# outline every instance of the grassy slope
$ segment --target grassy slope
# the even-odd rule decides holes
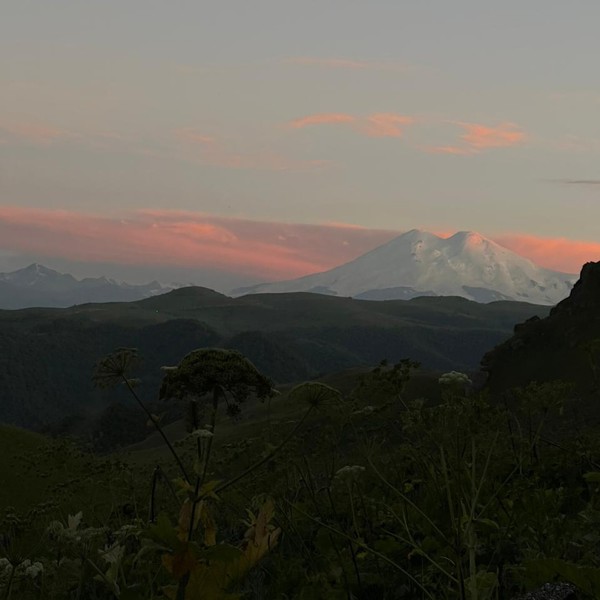
[[[186,353],[198,347],[216,345],[239,349],[278,383],[303,380],[355,366],[376,364],[385,357],[393,362],[407,357],[419,361],[427,368],[446,370],[475,368],[484,352],[508,337],[514,325],[536,314],[543,317],[549,309],[523,303],[501,302],[484,305],[457,298],[420,298],[409,301],[370,302],[305,293],[254,295],[233,299],[203,288],[183,288],[164,295],[136,302],[80,305],[65,309],[29,309],[17,311],[0,311],[0,382],[5,394],[0,419],[33,427],[49,422],[57,422],[67,415],[94,412],[119,396],[98,393],[92,387],[90,378],[94,363],[118,346],[138,346],[145,361],[140,372],[145,398],[153,398],[160,378],[160,365],[177,363]]]
[[[134,482],[115,457],[103,459],[78,451],[71,443],[52,440],[44,436],[9,426],[0,426],[0,515],[9,507],[13,507],[21,515],[31,509],[42,510],[48,515],[45,520],[65,519],[66,515],[84,511],[88,522],[102,524],[109,515],[119,511],[127,502],[134,502],[140,486],[147,488],[150,469],[138,465],[140,481]]]
[[[0,508],[10,505],[30,506],[39,502],[43,499],[49,485],[50,481],[39,482],[35,477],[31,478],[27,458],[36,454],[46,444],[46,440],[43,436],[14,427],[6,426],[0,426],[0,484]]]

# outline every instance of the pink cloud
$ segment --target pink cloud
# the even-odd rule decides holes
[[[414,123],[414,119],[410,117],[393,113],[378,113],[366,117],[366,124],[363,131],[370,137],[401,137],[403,134],[403,126],[409,125]]]
[[[528,258],[540,266],[568,273],[578,273],[585,262],[600,260],[600,243],[596,242],[571,240],[564,238],[546,238],[523,234],[507,234],[495,237],[495,241]]]
[[[492,148],[507,147],[522,143],[525,139],[525,135],[515,124],[509,123],[503,123],[493,127],[472,123],[457,122],[458,125],[464,128],[467,132],[460,138],[470,147],[477,150]]]
[[[420,148],[427,153],[434,154],[442,154],[465,155],[469,155],[474,153],[474,150],[467,148],[456,146],[449,145],[445,146],[424,146]]]
[[[401,137],[405,126],[415,123],[413,117],[392,113],[377,113],[361,118],[345,113],[320,113],[296,119],[289,122],[290,128],[299,129],[309,126],[337,124],[348,125],[358,132],[371,137]]]
[[[222,168],[280,172],[291,171],[309,171],[325,169],[331,167],[333,162],[325,160],[305,160],[289,158],[283,155],[268,151],[260,151],[254,154],[230,152],[218,147],[215,147],[202,153],[198,161],[204,164]]]
[[[298,129],[313,125],[334,124],[343,124],[352,123],[356,121],[355,117],[351,115],[343,113],[320,113],[292,120],[289,124],[292,128]]]
[[[198,130],[194,128],[180,128],[173,132],[176,138],[181,141],[194,143],[207,144],[211,144],[215,142],[215,138],[211,136],[205,134]]]
[[[18,122],[16,123],[0,123],[0,130],[14,138],[23,139],[35,144],[42,145],[48,145],[60,140],[71,140],[79,137],[78,135],[56,127],[40,123],[26,122]]]
[[[210,267],[232,272],[250,274],[267,279],[285,279],[327,269],[369,250],[395,236],[394,232],[343,227],[332,225],[306,225],[250,221],[177,211],[144,211],[112,218],[67,211],[0,206],[0,238],[2,247],[24,253],[50,257],[73,258],[75,248],[78,259],[84,262],[111,262],[124,264],[171,265],[194,267]]]
[[[525,134],[515,124],[509,123],[502,123],[496,126],[490,126],[474,123],[458,122],[452,121],[451,123],[459,126],[465,130],[464,134],[460,136],[460,143],[456,144],[428,145],[419,147],[422,151],[431,154],[466,155],[473,155],[489,149],[508,147],[516,145],[524,142],[526,138]]]

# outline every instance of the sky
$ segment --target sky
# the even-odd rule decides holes
[[[0,5],[0,270],[16,269],[34,261],[81,276],[104,274],[130,280],[183,280],[220,289],[261,281],[291,278],[340,265],[407,230],[418,228],[446,235],[459,230],[476,230],[548,268],[574,273],[588,260],[600,260],[600,84],[598,73],[600,4],[591,0],[420,1],[354,0],[179,0],[172,2],[153,0],[4,0]]]

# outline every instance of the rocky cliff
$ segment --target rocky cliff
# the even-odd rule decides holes
[[[486,354],[482,361],[482,369],[488,373],[488,387],[494,393],[525,384],[531,381],[547,381],[559,379],[574,383],[577,394],[586,395],[598,393],[600,373],[600,262],[591,262],[584,265],[579,278],[568,297],[555,306],[547,317],[542,319],[534,317],[516,326],[512,337]]]

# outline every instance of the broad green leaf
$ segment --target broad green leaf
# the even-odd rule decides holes
[[[166,514],[162,513],[158,515],[157,522],[148,528],[148,534],[150,538],[161,543],[174,550],[180,544],[174,528]]]

